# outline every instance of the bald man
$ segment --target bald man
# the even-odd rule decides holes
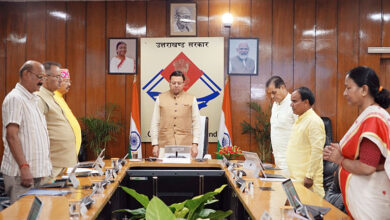
[[[2,105],[2,123],[4,146],[4,153],[1,166],[1,171],[3,174],[5,186],[5,191],[10,198],[11,203],[15,202],[18,197],[31,189],[38,187],[41,183],[42,178],[49,176],[52,169],[49,153],[49,140],[47,127],[45,118],[39,109],[37,103],[39,98],[33,93],[39,90],[45,77],[45,71],[43,65],[36,61],[28,61],[22,65],[19,71],[19,81],[11,92],[6,96]]]
[[[236,49],[237,52],[237,56],[234,56],[230,61],[230,72],[228,73],[233,73],[250,74],[254,73],[255,69],[255,64],[254,60],[248,57],[249,51],[249,46],[247,42],[244,41],[239,43]]]
[[[71,125],[64,112],[54,98],[54,92],[60,88],[62,81],[59,64],[55,62],[44,62],[45,72],[47,76],[43,83],[42,87],[40,89],[36,94],[40,97],[38,104],[40,110],[45,116],[49,133],[50,145],[50,157],[53,167],[50,177],[45,180],[45,182],[49,182],[53,180],[58,176],[64,173],[66,168],[75,166],[77,163],[76,142],[76,138]]]

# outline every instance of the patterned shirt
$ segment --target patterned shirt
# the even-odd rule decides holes
[[[6,128],[10,123],[17,124],[19,127],[18,135],[25,158],[30,167],[31,174],[35,178],[50,176],[52,166],[49,153],[49,140],[45,117],[40,111],[37,104],[38,97],[24,88],[21,84],[17,83],[15,87],[5,98],[2,107],[2,125],[4,149],[4,153],[1,166],[1,172],[10,176],[20,176],[20,172],[19,167],[10,150],[10,148],[6,139]]]

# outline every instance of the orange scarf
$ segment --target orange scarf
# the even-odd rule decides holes
[[[356,120],[345,136],[343,138],[340,143],[342,149],[342,153],[344,157],[351,160],[355,160],[359,158],[360,143],[364,137],[372,137],[372,134],[375,134],[376,138],[379,138],[382,143],[386,143],[390,151],[390,137],[388,125],[386,124],[386,120],[381,113],[373,111],[368,113],[360,119],[360,117]],[[343,196],[345,207],[348,212],[348,214],[352,217],[348,209],[346,198],[346,192],[349,181],[351,174],[341,166],[340,167],[339,178],[340,182],[340,186]]]
[[[120,67],[124,62],[126,58],[125,56],[123,59],[122,58],[120,62],[117,66],[118,70]]]

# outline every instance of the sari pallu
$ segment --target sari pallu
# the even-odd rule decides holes
[[[385,170],[381,171],[377,171],[370,175],[358,175],[350,173],[341,166],[339,174],[340,186],[343,196],[345,206],[350,216],[356,219],[390,219],[390,117],[386,110],[378,106],[368,106],[359,116],[340,142],[342,153],[344,157],[351,160],[355,160],[359,159],[360,144],[363,138],[367,138],[376,144],[376,146],[380,149],[382,156],[386,158],[384,166]]]

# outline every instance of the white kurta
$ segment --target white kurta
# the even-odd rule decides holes
[[[119,58],[115,57],[113,57],[110,62],[110,72],[113,73],[135,73],[135,64],[133,59],[131,58],[126,57],[125,60],[119,68],[118,69],[118,65],[121,61]]]
[[[288,143],[291,132],[292,127],[298,116],[294,115],[291,106],[291,95],[289,92],[287,95],[280,103],[274,102],[272,108],[271,121],[270,119],[271,125],[271,140],[274,158],[275,158],[275,163],[278,167],[282,169],[287,170],[286,156],[287,148]]]

